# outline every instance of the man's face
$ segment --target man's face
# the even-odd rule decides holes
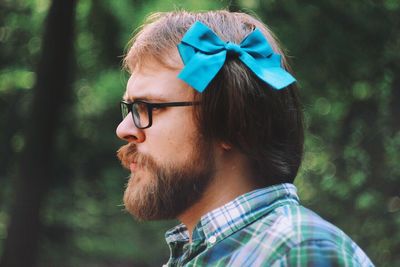
[[[116,131],[119,138],[125,140],[129,143],[119,149],[118,155],[123,165],[132,172],[124,195],[124,203],[127,210],[140,220],[176,218],[199,199],[212,178],[215,169],[212,145],[203,141],[194,123],[192,106],[186,107],[170,107],[153,110],[153,122],[151,127],[146,129],[137,129],[130,114],[120,123]],[[128,82],[124,100],[131,102],[135,100],[142,100],[159,103],[172,102],[193,101],[193,91],[183,82],[176,77],[179,71],[166,68],[155,61],[148,61],[143,68],[132,75]]]

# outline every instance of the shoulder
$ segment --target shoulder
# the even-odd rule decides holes
[[[319,266],[331,265],[340,266],[373,266],[364,252],[341,230],[315,213],[305,207],[298,205],[284,205],[274,209],[274,210],[245,228],[237,234],[249,236],[244,240],[248,240],[237,253],[245,257],[251,254],[255,262],[253,266],[267,266],[274,265],[279,266],[306,265]]]

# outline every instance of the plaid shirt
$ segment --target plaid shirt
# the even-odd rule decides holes
[[[182,223],[166,233],[166,239],[171,251],[171,256],[166,266],[277,266],[373,266],[373,264],[363,251],[343,232],[311,211],[300,205],[295,186],[291,184],[279,184],[247,193],[216,209],[203,216],[193,231],[192,243],[189,243],[188,231]]]

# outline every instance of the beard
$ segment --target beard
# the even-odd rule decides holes
[[[131,176],[127,184],[123,199],[126,210],[140,221],[147,220],[175,219],[195,203],[200,200],[215,173],[215,163],[211,147],[203,142],[193,145],[194,149],[185,162],[179,165],[170,164],[158,164],[151,156],[141,154],[137,152],[136,145],[132,143],[123,146],[118,150],[117,155],[124,167],[128,169],[131,163],[135,163],[137,167],[135,171]]]

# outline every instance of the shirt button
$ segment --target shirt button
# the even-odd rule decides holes
[[[212,236],[208,238],[208,242],[212,244],[214,244],[216,241],[216,237],[214,236]]]

